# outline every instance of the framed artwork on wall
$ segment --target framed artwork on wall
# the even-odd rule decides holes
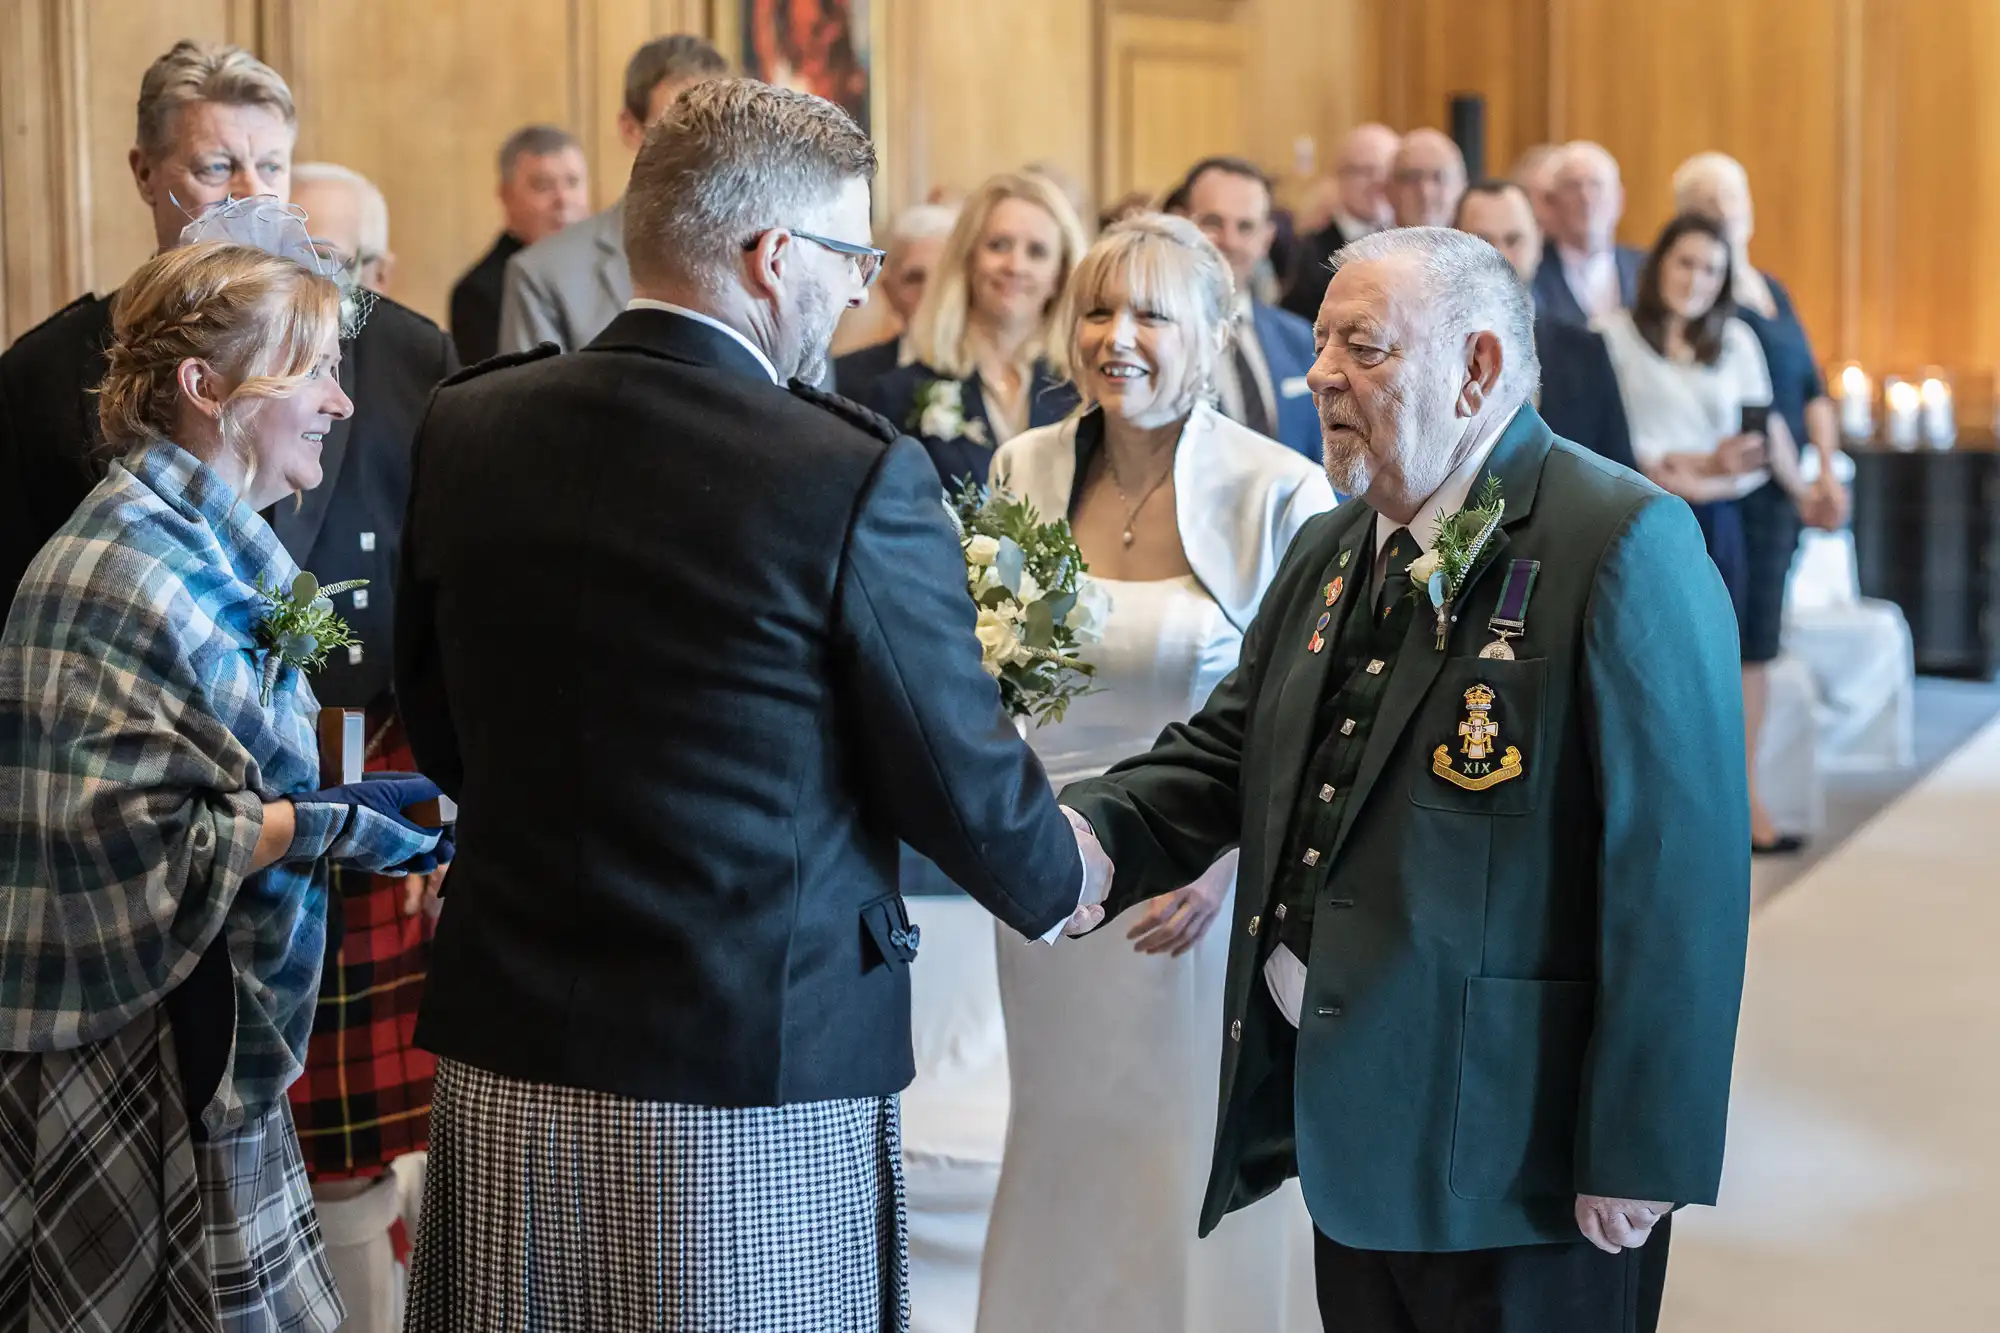
[[[738,61],[743,74],[777,85],[815,94],[841,105],[880,146],[882,126],[878,30],[883,0],[716,0],[715,25],[718,47]]]

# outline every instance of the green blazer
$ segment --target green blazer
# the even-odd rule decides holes
[[[1234,844],[1242,851],[1226,988],[1219,1124],[1201,1234],[1297,1172],[1316,1226],[1341,1244],[1374,1250],[1438,1252],[1576,1239],[1575,1194],[1712,1204],[1717,1192],[1747,933],[1750,847],[1737,638],[1732,608],[1689,507],[1638,476],[1553,435],[1531,408],[1520,409],[1485,465],[1502,483],[1506,516],[1469,581],[1444,652],[1435,650],[1435,616],[1420,609],[1388,682],[1316,903],[1297,1043],[1264,991],[1258,938],[1315,733],[1333,651],[1308,652],[1326,585],[1374,540],[1376,512],[1357,500],[1307,523],[1292,546],[1245,639],[1239,667],[1189,722],[1168,727],[1152,751],[1064,791],[1060,800],[1088,818],[1116,866],[1109,912],[1187,884]],[[1478,792],[1445,781],[1432,767],[1440,745],[1456,745],[1474,684],[1496,692],[1501,746],[1519,749],[1521,775]],[[1518,661],[1480,659],[1509,561],[1541,562]],[[1335,617],[1369,598],[1343,597]]]

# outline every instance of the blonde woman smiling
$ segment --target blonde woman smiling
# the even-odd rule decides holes
[[[1194,1231],[1212,1150],[1227,938],[1210,928],[1234,894],[1233,852],[1196,882],[1086,937],[1048,950],[1000,942],[999,973],[1012,1082],[1012,1120],[982,1276],[980,1333],[1057,1329],[1278,1330],[1285,1327],[1286,1255],[1311,1227],[1295,1189],[1256,1204],[1204,1241]],[[1058,790],[1150,745],[1163,726],[1188,719],[1236,663],[1245,629],[1295,532],[1335,502],[1326,476],[1299,454],[1223,417],[1211,403],[1216,365],[1228,352],[1234,286],[1224,259],[1190,221],[1148,214],[1112,226],[1083,260],[1071,282],[1057,324],[1084,408],[1073,420],[1024,433],[998,450],[991,477],[1049,514],[1068,514],[1093,577],[1103,581],[1112,605],[1094,659],[1097,690],[1072,704],[1064,721],[1029,736]]]

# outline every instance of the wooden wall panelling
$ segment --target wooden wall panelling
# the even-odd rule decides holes
[[[1331,171],[1340,136],[1365,118],[1364,81],[1379,63],[1364,43],[1360,0],[1246,0],[1239,6],[1251,76],[1246,81],[1247,138],[1240,148],[1279,180],[1281,194],[1291,200],[1312,175]],[[1303,140],[1310,140],[1311,159],[1302,161],[1297,151]]]
[[[1109,199],[1135,189],[1156,193],[1172,185],[1190,163],[1208,154],[1245,151],[1250,93],[1246,38],[1235,22],[1113,12],[1107,24],[1103,65],[1104,99],[1101,130],[1100,191]]]
[[[1843,259],[1843,158],[1847,141],[1842,0],[1684,0],[1672,5],[1623,4],[1600,0],[1552,0],[1551,80],[1562,88],[1553,139],[1597,139],[1619,159],[1628,200],[1620,239],[1645,248],[1672,214],[1671,172],[1698,150],[1720,149],[1742,160],[1754,186],[1758,228],[1752,256],[1788,284],[1820,352],[1831,358],[1839,344]]]
[[[286,73],[300,105],[299,161],[328,160],[364,173],[384,191],[391,211],[391,246],[397,257],[391,295],[443,323],[451,284],[490,245],[499,225],[494,155],[508,132],[533,121],[575,125],[562,55],[571,43],[573,7],[534,0],[347,0],[339,6],[296,4],[287,7]],[[593,173],[606,169],[601,157],[592,154]]]
[[[1053,162],[1088,184],[1092,175],[1096,13],[1089,0],[1009,0],[1004,4],[967,4],[960,0],[886,0],[890,5],[891,60],[887,69],[889,105],[897,111],[888,128],[888,145],[894,161],[888,175],[895,208],[918,202],[934,187],[966,190],[990,175],[1042,159]]]
[[[1402,130],[1426,126],[1449,131],[1449,100],[1455,94],[1481,94],[1487,103],[1487,175],[1505,174],[1522,149],[1548,138],[1549,0],[1370,0],[1365,32],[1382,70],[1368,114]]]
[[[1863,17],[1867,40],[1863,55],[1869,121],[1861,156],[1863,214],[1873,222],[1860,263],[1862,274],[1861,358],[1880,372],[1908,372],[1929,361],[1943,364],[1959,376],[1961,420],[1986,427],[1993,424],[1988,392],[2000,349],[2000,256],[1995,239],[2000,223],[2000,91],[1992,75],[2000,65],[2000,15],[1991,4],[1952,0],[1869,0]]]
[[[90,283],[88,121],[80,15],[73,5],[54,0],[24,0],[0,11],[0,345],[82,291]]]

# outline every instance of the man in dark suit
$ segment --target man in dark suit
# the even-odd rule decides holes
[[[449,338],[434,323],[388,299],[376,298],[356,338],[343,344],[340,381],[357,406],[353,417],[335,423],[322,446],[323,482],[296,503],[279,504],[267,517],[294,559],[326,582],[366,577],[369,586],[342,595],[340,611],[362,642],[334,654],[312,685],[323,705],[387,709],[396,568],[408,491],[410,443],[429,392],[458,367]],[[131,154],[135,181],[153,211],[158,246],[173,248],[190,213],[230,195],[287,197],[296,118],[289,92],[277,75],[242,51],[183,43],[149,69],[140,97],[140,143]],[[37,550],[70,515],[104,471],[94,389],[104,376],[113,296],[86,295],[18,339],[0,358],[0,474],[19,477],[0,545],[0,585],[9,599]],[[232,175],[216,180],[199,168],[217,158],[234,164]]]
[[[1230,356],[1217,366],[1220,407],[1226,416],[1317,461],[1320,456],[1320,432],[1305,377],[1314,357],[1312,326],[1298,316],[1255,300],[1251,278],[1269,251],[1274,234],[1271,183],[1259,167],[1245,159],[1227,156],[1204,159],[1191,169],[1177,193],[1186,200],[1182,210],[1221,251],[1235,278],[1235,337]]]
[[[884,419],[812,388],[841,310],[859,304],[882,254],[867,247],[874,149],[831,102],[750,80],[720,80],[687,92],[649,133],[630,177],[625,238],[636,298],[579,354],[499,357],[440,390],[421,436],[403,577],[397,685],[419,760],[460,803],[459,844],[418,1037],[441,1057],[426,1210],[451,1218],[420,1235],[409,1328],[487,1327],[530,1276],[553,1310],[587,1298],[601,1327],[651,1327],[664,1307],[684,1326],[771,1330],[900,1326],[904,1254],[895,1095],[912,1078],[909,972],[920,942],[896,891],[898,839],[917,848],[1017,932],[1052,937],[1078,905],[1082,874],[1071,831],[982,668],[962,558],[927,453]],[[554,1206],[510,1207],[536,1159],[583,1162]],[[650,1245],[669,1226],[697,1243]]]
[[[1312,374],[1335,488],[1359,497],[1301,531],[1247,634],[1241,664],[1190,722],[1169,727],[1152,751],[1063,791],[1095,882],[1109,873],[1112,891],[1087,919],[1181,887],[1234,845],[1242,852],[1226,987],[1220,1121],[1202,1231],[1297,1173],[1316,1226],[1316,1274],[1328,1329],[1630,1333],[1657,1320],[1671,1208],[1716,1199],[1747,935],[1748,835],[1733,610],[1685,503],[1553,435],[1527,403],[1536,381],[1529,301],[1516,275],[1490,247],[1450,229],[1408,229],[1369,238],[1345,250],[1319,318],[1329,336]]]
[[[838,357],[834,362],[834,385],[843,397],[862,402],[876,382],[903,363],[903,330],[907,329],[936,268],[959,213],[955,207],[926,203],[906,210],[893,223],[882,274],[878,284],[878,297],[887,304],[897,333],[885,340]]]
[[[506,263],[517,252],[583,218],[588,210],[588,172],[581,146],[571,133],[550,125],[530,125],[511,134],[500,149],[498,195],[503,211],[503,231],[489,250],[453,287],[450,298],[450,330],[461,357],[470,364],[488,359],[498,351],[499,322]]]
[[[1625,200],[1618,163],[1602,146],[1585,140],[1563,145],[1554,160],[1549,205],[1552,228],[1533,284],[1537,309],[1547,317],[1581,325],[1634,302],[1644,252],[1615,242]]]
[[[1351,130],[1341,143],[1333,179],[1331,214],[1321,213],[1300,236],[1286,274],[1281,307],[1310,323],[1317,315],[1328,277],[1330,257],[1345,244],[1392,224],[1392,214],[1386,191],[1400,139],[1393,129],[1378,123],[1366,123]]]
[[[1586,326],[1536,314],[1535,341],[1541,368],[1541,386],[1535,407],[1555,434],[1580,444],[1621,466],[1634,467],[1628,422],[1613,365],[1602,337]],[[1542,238],[1527,190],[1514,181],[1496,181],[1474,183],[1461,200],[1453,225],[1494,245],[1531,289],[1543,254]]]

